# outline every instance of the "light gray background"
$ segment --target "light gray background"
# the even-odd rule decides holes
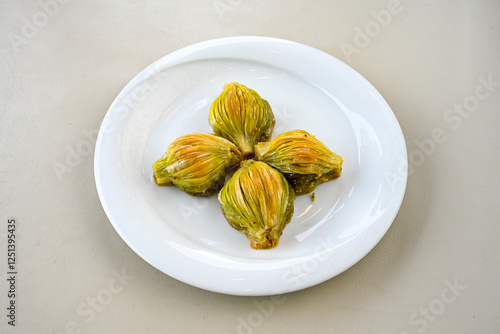
[[[235,0],[179,1],[133,1],[63,0],[21,1],[0,2],[0,333],[435,333],[500,333],[499,241],[500,157],[500,49],[500,1],[372,1],[264,1]],[[372,252],[346,272],[320,285],[273,299],[269,297],[235,297],[199,290],[169,277],[144,262],[119,237],[105,216],[96,193],[93,170],[93,138],[110,104],[127,82],[150,63],[181,47],[212,38],[240,35],[258,35],[289,39],[318,48],[349,64],[366,78],[383,94],[401,124],[410,157],[410,174],[404,203],[390,230]],[[9,217],[17,220],[18,271],[16,328],[7,325],[6,227]],[[68,152],[77,149],[82,153],[67,166]],[[371,29],[369,39],[362,39],[358,30]],[[452,110],[463,104],[471,110],[459,114]],[[434,134],[440,132],[439,142],[430,144]],[[66,164],[64,174],[54,168]],[[494,81],[488,89],[482,81]],[[418,147],[426,142],[427,153]],[[382,15],[393,10],[390,18]]]

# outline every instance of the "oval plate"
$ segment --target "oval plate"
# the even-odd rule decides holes
[[[402,131],[391,109],[374,87],[353,69],[330,55],[308,46],[280,39],[257,37],[232,37],[202,42],[171,53],[149,66],[130,81],[113,102],[101,125],[95,152],[95,179],[101,203],[112,225],[127,244],[148,263],[174,278],[200,288],[233,295],[269,295],[290,292],[309,287],[334,277],[359,261],[378,243],[393,222],[403,199],[407,175],[407,153]],[[273,135],[293,129],[303,129],[314,135],[344,159],[342,177],[319,186],[315,191],[315,202],[309,194],[296,197],[294,216],[285,229],[278,246],[269,250],[251,250],[245,236],[231,227],[222,215],[216,196],[205,198],[191,197],[175,187],[157,187],[152,178],[152,164],[163,155],[170,143],[181,135],[196,132],[213,132],[208,123],[209,109],[213,100],[221,93],[223,83],[237,81],[255,90],[270,103],[277,121]]]

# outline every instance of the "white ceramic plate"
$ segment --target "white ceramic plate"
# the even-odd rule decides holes
[[[135,252],[156,268],[181,281],[207,290],[236,295],[271,295],[299,290],[327,280],[344,271],[365,256],[385,234],[397,214],[405,191],[407,158],[405,143],[400,127],[390,108],[374,87],[358,73],[332,56],[305,45],[278,39],[258,37],[235,37],[208,41],[187,47],[172,53],[152,64],[130,81],[113,102],[102,123],[95,151],[95,174],[98,193],[105,211],[116,231]],[[211,132],[207,117],[211,103],[220,94],[223,84],[234,80],[256,90],[270,103],[277,120],[274,135],[293,129],[303,129],[311,133],[344,158],[343,172],[340,178],[321,185],[315,190],[316,200],[312,202],[310,195],[297,196],[294,216],[285,229],[278,246],[269,250],[251,250],[245,236],[231,227],[222,215],[216,196],[205,198],[191,197],[175,187],[157,187],[152,178],[152,165],[178,136],[194,132]]]

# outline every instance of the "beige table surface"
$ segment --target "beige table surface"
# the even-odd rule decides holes
[[[418,333],[500,333],[500,220],[499,215],[500,185],[500,1],[396,1],[261,1],[237,0],[179,1],[125,1],[69,0],[12,1],[1,1],[0,7],[0,333]],[[281,296],[270,306],[271,297],[237,297],[205,291],[173,279],[146,263],[127,246],[110,224],[97,197],[93,168],[93,137],[113,99],[132,77],[157,59],[184,46],[213,38],[242,35],[272,36],[297,41],[325,51],[356,69],[380,91],[395,113],[405,135],[410,161],[410,171],[405,198],[395,221],[383,239],[365,258],[343,273],[317,286]],[[10,287],[7,258],[9,221],[15,222],[16,238],[15,297],[8,297]],[[62,171],[54,166],[64,165],[70,151],[80,148],[79,159]],[[15,327],[8,324],[10,300],[15,300]]]

